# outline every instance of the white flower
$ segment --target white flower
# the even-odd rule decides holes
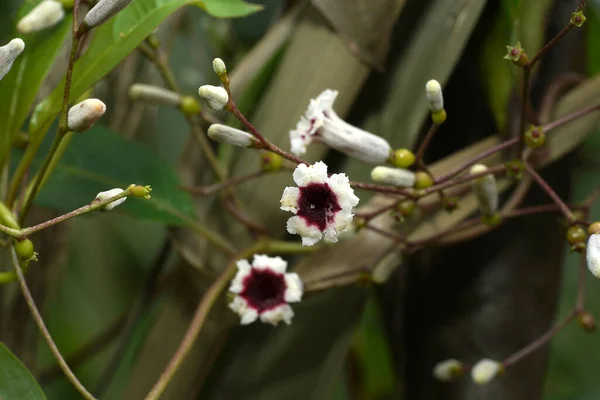
[[[318,242],[323,236],[331,242],[336,242],[338,234],[346,229],[353,218],[352,210],[358,204],[359,199],[354,193],[345,174],[334,174],[328,178],[326,164],[320,161],[310,166],[303,164],[298,165],[293,174],[293,179],[299,187],[286,187],[280,201],[282,210],[292,212],[297,215],[290,218],[287,223],[287,229],[289,233],[302,235],[303,246],[311,246]]]
[[[477,198],[479,207],[481,214],[488,217],[497,212],[499,200],[499,195],[496,180],[493,174],[487,174],[474,179],[471,184],[472,189]],[[476,164],[471,167],[470,174],[473,175],[485,172],[488,168],[482,164]]]
[[[223,110],[228,103],[229,99],[228,94],[225,88],[218,86],[204,85],[199,88],[198,93],[207,103],[210,109],[217,111]]]
[[[250,134],[241,130],[220,124],[212,124],[209,128],[207,134],[212,139],[219,142],[233,145],[239,147],[251,147],[257,144],[257,140]]]
[[[75,105],[68,110],[67,123],[69,129],[75,132],[83,132],[89,129],[106,111],[106,106],[101,100],[91,98],[93,99],[87,99]]]
[[[589,236],[587,246],[586,255],[587,265],[589,270],[596,278],[600,278],[600,233],[594,233]]]
[[[25,44],[21,38],[15,38],[5,45],[0,48],[0,79],[1,81],[11,69],[14,61],[23,51],[25,47]]]
[[[389,144],[385,139],[360,129],[349,124],[340,118],[332,108],[338,93],[337,91],[326,89],[315,99],[311,99],[307,110],[297,124],[296,129],[290,131],[291,151],[298,156],[306,153],[306,148],[313,140],[317,140],[347,155],[369,164],[384,164],[390,156],[391,148]]]
[[[474,365],[471,371],[471,375],[474,382],[479,385],[483,385],[486,384],[502,372],[503,368],[502,364],[494,360],[488,359],[482,359]]]
[[[374,168],[371,172],[371,176],[372,180],[392,185],[399,187],[413,187],[415,183],[416,179],[415,173],[407,169],[393,168],[383,166],[379,166]]]
[[[464,371],[463,367],[463,363],[455,359],[449,359],[440,362],[436,364],[433,370],[433,376],[438,380],[447,382],[452,381],[461,375]]]
[[[64,18],[65,14],[62,4],[60,2],[53,0],[44,0],[34,8],[18,22],[17,27],[18,32],[25,34],[39,31],[53,26],[59,23]]]
[[[115,188],[110,190],[98,193],[95,199],[97,201],[103,201],[111,198],[124,192],[124,190],[119,188]],[[123,197],[108,204],[103,207],[103,210],[109,211],[113,209],[117,206],[123,203],[128,197]]]
[[[219,58],[215,58],[213,61],[213,69],[214,71],[219,77],[227,73],[226,65],[225,64],[223,60]]]
[[[432,112],[436,112],[441,111],[444,107],[443,97],[442,90],[441,86],[437,80],[431,80],[426,83],[426,96],[431,113]]]
[[[181,96],[177,93],[158,86],[147,84],[133,84],[130,88],[129,95],[132,100],[144,102],[150,104],[171,106],[174,107],[178,107],[181,102]]]
[[[294,313],[289,303],[300,302],[303,294],[303,284],[299,277],[296,273],[286,273],[287,262],[279,257],[269,257],[265,255],[254,255],[252,265],[246,260],[237,261],[238,272],[231,282],[229,291],[236,295],[228,306],[240,316],[242,325],[250,324],[260,317],[261,321],[275,326],[282,321],[289,325]]]
[[[100,0],[86,15],[84,21],[88,28],[92,28],[97,26],[103,23],[123,9],[133,0]]]

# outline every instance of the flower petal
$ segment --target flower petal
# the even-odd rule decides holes
[[[302,236],[302,242],[303,246],[311,246],[318,242],[323,236],[322,232],[315,226],[311,226],[307,225],[305,221],[301,218],[297,216],[294,216],[287,220],[287,231],[292,234],[298,234]]]
[[[299,188],[295,187],[285,187],[282,197],[280,201],[281,205],[280,209],[285,211],[289,211],[295,214],[298,212],[298,201],[300,196],[300,192]]]
[[[229,308],[238,314],[241,318],[240,323],[243,325],[247,325],[255,321],[258,317],[258,312],[254,309],[249,306],[245,299],[239,296],[235,296],[234,300],[229,304]]]
[[[296,184],[301,187],[313,183],[323,183],[327,182],[328,177],[327,172],[327,165],[321,161],[319,161],[310,166],[303,164],[298,165],[293,174],[293,178]]]
[[[284,275],[287,288],[285,292],[284,299],[287,302],[300,302],[302,298],[303,292],[303,283],[297,273],[288,273]]]
[[[247,276],[251,275],[251,267],[247,260],[237,260],[236,264],[238,268],[238,271],[234,278],[231,282],[230,286],[229,291],[237,294],[243,292],[243,283]]]
[[[252,267],[260,269],[268,269],[276,273],[285,273],[287,266],[287,262],[280,257],[270,257],[266,255],[262,255],[254,254],[253,260]]]
[[[287,304],[282,304],[272,309],[265,311],[260,314],[260,318],[262,322],[268,323],[277,326],[279,322],[284,321],[287,325],[291,325],[291,320],[294,315],[292,308]]]

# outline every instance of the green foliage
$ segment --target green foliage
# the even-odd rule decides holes
[[[260,5],[249,3],[242,0],[200,0],[198,5],[213,17],[222,18],[228,18],[243,17],[261,10],[263,7]]]
[[[36,204],[57,209],[61,211],[69,211],[89,203],[98,192],[117,187],[124,188],[133,183],[152,186],[151,200],[147,200],[131,198],[114,211],[124,211],[136,218],[168,224],[184,224],[185,220],[193,217],[194,208],[191,196],[178,188],[179,180],[173,167],[158,158],[152,150],[143,144],[129,141],[113,133],[101,126],[97,125],[83,135],[75,135],[57,167],[36,199]],[[37,168],[43,160],[43,150],[33,163]]]
[[[24,400],[36,400],[40,399],[45,400],[46,398],[43,392],[31,374],[21,362],[4,344],[0,342],[0,399],[7,400],[15,399]]]

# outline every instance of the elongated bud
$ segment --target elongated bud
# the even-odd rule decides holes
[[[372,180],[400,187],[413,187],[416,179],[415,174],[411,171],[404,169],[387,167],[383,166],[378,166],[371,171],[371,176]]]
[[[179,107],[181,100],[181,96],[177,93],[158,86],[146,84],[133,84],[130,88],[129,95],[132,100],[138,101],[149,104],[158,105],[163,105],[175,107]]]
[[[494,360],[488,359],[482,359],[474,365],[471,371],[472,378],[475,383],[479,385],[484,385],[503,372],[503,366],[498,362]]]
[[[223,110],[228,103],[229,99],[227,91],[223,87],[208,85],[204,85],[199,88],[198,93],[207,103],[210,109],[217,111]]]
[[[53,26],[59,23],[64,18],[65,14],[62,4],[60,2],[53,0],[45,0],[40,3],[18,22],[17,27],[18,32],[25,34],[39,31]]]
[[[441,111],[444,107],[443,97],[442,90],[441,86],[437,80],[431,80],[426,83],[426,96],[429,106],[430,112],[436,112]]]
[[[463,375],[464,371],[464,364],[456,359],[449,359],[440,362],[436,364],[433,370],[433,376],[438,380],[446,382],[450,382]]]
[[[105,22],[110,18],[126,7],[132,0],[100,0],[86,15],[84,21],[88,28],[93,28]]]
[[[393,272],[398,266],[402,264],[402,254],[399,252],[392,252],[379,261],[373,270],[371,274],[370,280],[377,284],[382,284],[388,281],[389,278]]]
[[[219,58],[215,58],[213,61],[213,69],[216,74],[220,77],[226,74],[227,74],[227,69],[225,64],[223,60]]]
[[[104,201],[120,194],[124,192],[124,190],[119,188],[115,188],[110,190],[98,193],[94,201]],[[123,203],[128,197],[124,197],[110,203],[106,205],[101,209],[108,211],[113,209],[117,206]]]
[[[210,138],[216,141],[240,147],[255,147],[259,142],[251,135],[241,130],[233,128],[229,126],[220,124],[212,124],[209,128],[207,133]]]
[[[587,245],[586,254],[587,266],[590,271],[595,277],[600,279],[600,233],[594,233],[589,237]]]
[[[473,180],[471,185],[473,191],[477,198],[480,211],[483,216],[489,217],[496,213],[498,209],[499,196],[495,178],[493,174],[487,174]],[[475,164],[470,171],[471,175],[482,173],[489,169],[483,164]]]
[[[70,108],[68,112],[68,117],[67,121],[68,127],[71,131],[79,132],[83,132],[89,129],[106,111],[106,107],[104,103],[97,99],[87,99]]]
[[[7,44],[1,47],[0,48],[0,79],[1,81],[11,69],[14,61],[23,51],[25,47],[25,43],[19,38],[17,38],[12,40]]]

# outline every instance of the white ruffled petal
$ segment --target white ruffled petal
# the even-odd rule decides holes
[[[267,311],[261,312],[260,317],[261,321],[267,323],[277,326],[279,322],[284,321],[289,326],[293,317],[294,313],[291,307],[287,304],[282,304]]]
[[[246,300],[239,296],[235,296],[234,300],[229,304],[229,308],[240,316],[240,323],[243,325],[247,325],[255,321],[258,317],[258,312],[254,309],[249,306]]]
[[[253,260],[252,267],[255,268],[265,270],[263,269],[268,269],[276,273],[285,273],[287,266],[287,262],[280,257],[270,257],[266,255],[259,255],[255,254]]]
[[[289,303],[292,302],[300,302],[302,298],[303,292],[303,283],[297,273],[285,273],[286,290],[284,296],[284,300]]]
[[[287,220],[287,231],[291,234],[299,234],[302,238],[302,242],[303,246],[311,246],[318,242],[322,238],[323,234],[316,226],[309,226],[302,218],[297,216],[294,216]]]
[[[306,186],[312,183],[323,183],[327,182],[328,177],[327,172],[327,165],[321,161],[319,161],[310,166],[303,164],[298,165],[293,174],[293,178],[296,184],[300,187]]]
[[[280,209],[282,210],[291,212],[295,214],[298,212],[298,207],[297,209],[298,201],[300,196],[300,192],[299,188],[295,187],[285,187],[282,197],[280,201],[281,205]]]
[[[233,293],[241,293],[243,290],[243,283],[247,276],[251,275],[251,267],[247,260],[238,260],[236,263],[238,271],[234,278],[231,282],[230,286],[229,291]]]
[[[333,174],[329,179],[328,183],[330,188],[336,195],[338,202],[338,204],[342,210],[346,210],[351,211],[351,209],[357,206],[359,202],[359,198],[355,195],[354,191],[350,185],[348,177],[342,173],[340,174]]]

